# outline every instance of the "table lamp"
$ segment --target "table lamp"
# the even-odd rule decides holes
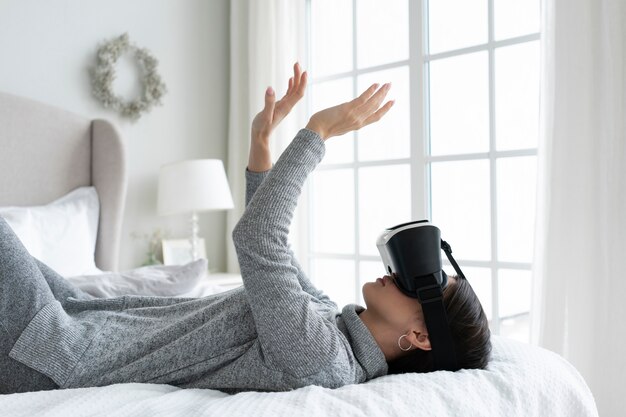
[[[168,215],[188,213],[191,215],[191,257],[194,261],[198,259],[198,223],[197,212],[230,209],[234,207],[231,193],[222,161],[218,159],[201,159],[199,160],[189,160],[165,165],[161,167],[159,175],[158,192],[158,214],[163,215]]]

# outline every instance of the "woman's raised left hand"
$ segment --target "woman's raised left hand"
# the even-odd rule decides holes
[[[252,123],[251,130],[252,140],[266,144],[268,143],[270,134],[276,127],[289,113],[295,105],[303,96],[306,88],[308,75],[306,71],[302,72],[300,65],[296,62],[294,65],[294,75],[289,79],[287,92],[280,100],[276,101],[275,93],[272,87],[268,87],[265,93],[265,108],[255,116]]]
[[[289,113],[298,101],[303,97],[306,88],[308,75],[306,71],[302,72],[300,65],[296,62],[293,67],[294,71],[294,75],[289,79],[287,92],[280,100],[276,101],[275,93],[272,87],[268,87],[265,93],[265,106],[263,110],[257,114],[253,120],[251,128],[251,143],[249,156],[248,169],[254,172],[263,172],[271,169],[272,165],[269,142],[269,138],[272,132],[278,125]]]

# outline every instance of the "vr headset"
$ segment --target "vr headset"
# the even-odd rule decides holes
[[[439,229],[426,220],[421,220],[401,224],[384,230],[378,238],[376,244],[388,274],[393,277],[396,284],[402,293],[419,301],[422,307],[432,349],[432,353],[436,370],[447,370],[454,371],[459,369],[454,345],[443,302],[443,290],[447,285],[448,278],[442,268],[441,249],[445,252],[447,257],[460,279],[466,279],[453,257],[450,245],[441,239]]]

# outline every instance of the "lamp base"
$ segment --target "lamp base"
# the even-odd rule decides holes
[[[196,212],[192,212],[190,221],[191,225],[191,237],[189,238],[190,244],[190,250],[191,262],[201,259],[200,252],[202,248],[202,256],[206,257],[207,263],[207,275],[209,272],[209,260],[200,244],[200,240],[198,236],[199,229],[198,222],[198,217]]]
[[[199,259],[198,252],[199,243],[198,234],[199,229],[198,222],[198,217],[196,212],[194,211],[191,216],[191,235],[190,239],[191,247],[190,252],[191,250],[191,258],[193,262]]]

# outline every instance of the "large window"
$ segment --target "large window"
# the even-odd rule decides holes
[[[425,217],[438,226],[482,302],[494,333],[527,341],[533,242],[539,91],[539,0],[309,0],[309,68],[313,77],[309,98],[310,113],[353,98],[373,82],[393,82],[391,97],[397,102],[382,122],[328,141],[325,159],[311,177],[309,191],[309,273],[315,283],[340,304],[362,303],[361,286],[385,273],[374,240],[385,227]]]

